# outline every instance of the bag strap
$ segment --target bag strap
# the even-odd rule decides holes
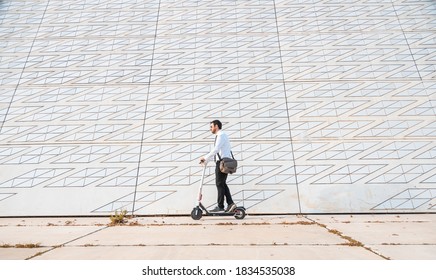
[[[230,151],[232,158],[235,159],[233,154],[232,151]],[[220,157],[219,153],[217,153],[219,159],[221,162],[221,155]]]
[[[220,161],[222,160],[220,155],[219,154],[218,152],[217,154]],[[214,146],[215,146],[217,140],[217,136],[215,137]],[[233,155],[232,151],[230,151],[232,158],[235,159]],[[214,157],[214,161],[216,162],[216,157]]]

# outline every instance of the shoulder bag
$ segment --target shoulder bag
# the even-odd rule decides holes
[[[231,151],[232,158],[228,158],[228,157],[221,158],[219,154],[218,155],[220,162],[220,170],[222,173],[231,174],[235,173],[237,169],[237,160],[235,160],[232,152]]]

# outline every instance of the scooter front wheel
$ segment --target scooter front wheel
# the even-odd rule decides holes
[[[237,219],[244,219],[244,218],[246,215],[245,209],[243,208],[236,208],[234,212],[234,217]]]
[[[195,207],[191,212],[191,217],[193,220],[197,220],[201,219],[203,214],[201,209],[199,207]]]

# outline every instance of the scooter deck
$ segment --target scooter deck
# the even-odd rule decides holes
[[[237,219],[243,219],[246,215],[246,209],[243,207],[236,207],[236,209],[232,212],[211,212],[206,209],[200,202],[191,212],[191,217],[195,220],[199,220],[203,216],[232,216]]]
[[[204,212],[203,216],[233,216],[236,214],[233,212],[223,212],[225,211],[219,212],[211,212],[206,209],[202,203],[200,203],[199,206]],[[245,208],[243,207],[238,207],[235,209],[241,209],[245,210]]]

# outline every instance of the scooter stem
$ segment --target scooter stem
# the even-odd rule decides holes
[[[198,197],[197,206],[199,206],[201,202],[202,198],[202,193],[203,183],[205,175],[207,164],[208,163],[205,163],[202,171],[202,175],[201,177],[199,190]]]

